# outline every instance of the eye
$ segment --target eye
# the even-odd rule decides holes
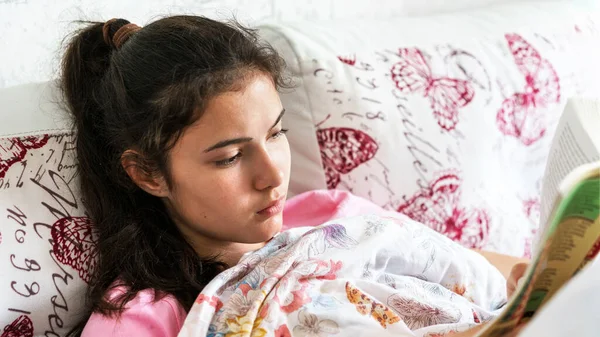
[[[215,164],[218,167],[227,167],[231,166],[236,163],[241,156],[242,155],[241,152],[238,152],[235,156],[222,160],[216,161]]]
[[[281,129],[281,130],[273,134],[272,137],[273,138],[275,139],[285,135],[289,130],[287,129]]]

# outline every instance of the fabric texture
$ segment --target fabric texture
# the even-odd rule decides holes
[[[124,311],[118,317],[107,317],[98,313],[92,314],[82,334],[82,337],[104,337],[108,336],[123,337],[137,336],[158,337],[173,337],[178,335],[187,314],[184,309],[173,296],[166,296],[160,299],[155,299],[154,291],[150,290],[143,290],[137,294],[137,296],[126,304]],[[123,292],[125,288],[121,287],[113,290],[109,295],[110,298],[115,298]]]
[[[179,336],[374,336],[436,336],[441,333],[464,330],[494,318],[506,301],[505,280],[498,270],[479,254],[465,248],[434,231],[396,212],[384,212],[380,215],[369,215],[338,219],[317,227],[300,227],[287,230],[268,242],[265,247],[244,256],[238,264],[217,276],[200,294],[187,317]]]

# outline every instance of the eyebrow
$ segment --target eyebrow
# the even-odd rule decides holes
[[[206,153],[210,152],[214,150],[232,145],[236,144],[245,143],[250,141],[254,139],[250,137],[239,137],[241,138],[237,138],[225,140],[219,142],[211,146],[205,150],[203,151]],[[282,109],[279,115],[274,123],[271,127],[270,129],[273,129],[281,120],[285,112],[285,109]]]

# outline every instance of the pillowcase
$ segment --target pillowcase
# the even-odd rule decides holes
[[[84,311],[84,298],[90,272],[95,266],[95,259],[91,249],[94,243],[89,224],[77,189],[78,183],[76,167],[73,135],[69,129],[69,119],[65,112],[57,105],[58,99],[56,87],[53,83],[27,85],[0,90],[0,103],[3,122],[0,126],[0,292],[2,296],[0,303],[0,330],[3,336],[31,336],[35,335],[64,336],[77,322]]]
[[[598,12],[587,12],[584,7],[568,2],[514,4],[456,14],[378,22],[272,24],[262,26],[262,35],[282,54],[298,84],[297,90],[282,93],[281,98],[288,112],[284,118],[292,151],[291,196],[314,189],[342,189],[371,200],[381,206],[404,213],[466,246],[520,256],[530,255],[532,239],[538,227],[540,185],[554,128],[566,99],[574,95],[590,96],[600,91]]]

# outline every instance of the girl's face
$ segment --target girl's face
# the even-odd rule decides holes
[[[235,251],[245,251],[256,248],[279,232],[282,226],[282,211],[287,192],[290,172],[290,150],[281,121],[284,111],[273,81],[267,76],[259,74],[248,77],[242,90],[223,93],[210,100],[201,118],[184,132],[170,153],[170,163],[172,186],[162,198],[179,228],[200,254],[207,253],[229,254]]]

